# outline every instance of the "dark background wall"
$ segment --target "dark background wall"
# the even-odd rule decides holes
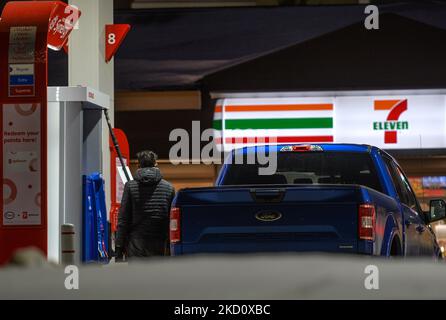
[[[169,149],[177,142],[169,142],[169,136],[171,131],[177,128],[185,129],[192,138],[192,121],[200,121],[200,126],[202,131],[212,127],[213,112],[213,108],[202,108],[202,110],[179,110],[157,111],[121,112],[117,112],[115,116],[115,126],[123,129],[127,135],[131,148],[131,157],[135,158],[135,154],[142,150],[149,149],[154,151],[163,159],[169,159]],[[202,96],[203,105],[209,106],[212,105],[207,94]],[[191,153],[191,142],[190,140],[190,155]],[[204,146],[206,142],[200,144]]]
[[[211,91],[259,91],[290,90],[331,90],[354,89],[378,89],[433,88],[446,87],[446,40],[446,30],[438,29],[394,14],[385,14],[380,17],[380,30],[366,30],[362,23],[354,25],[309,41],[210,75],[202,79],[202,84]]]

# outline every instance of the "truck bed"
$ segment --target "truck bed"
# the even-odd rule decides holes
[[[219,187],[186,189],[179,192],[176,203],[181,203],[181,244],[173,246],[173,254],[181,254],[214,252],[250,252],[299,251],[348,252],[355,253],[359,251],[364,252],[364,245],[358,246],[358,207],[364,200],[364,190],[368,188],[355,185],[298,185],[294,186],[274,185],[262,186],[254,185],[244,186],[223,186]]]

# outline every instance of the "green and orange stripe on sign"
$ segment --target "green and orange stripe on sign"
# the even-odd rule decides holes
[[[333,118],[327,118],[291,118],[279,119],[275,118],[265,119],[229,119],[225,121],[225,129],[229,130],[242,129],[328,129],[333,128]],[[222,130],[222,120],[214,120],[214,129],[218,130]]]
[[[304,103],[295,103],[289,99],[278,99],[281,103],[272,103],[271,99],[263,104],[257,104],[258,99],[241,99],[237,101],[224,101],[227,103],[217,104],[214,111],[214,119],[213,126],[215,130],[221,132],[225,138],[217,137],[216,143],[234,145],[256,143],[263,143],[255,139],[274,138],[277,143],[322,142],[333,142],[333,128],[334,124],[333,117],[333,112],[334,108],[333,103],[307,103],[301,100]]]

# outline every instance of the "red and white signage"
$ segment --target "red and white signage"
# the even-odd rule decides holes
[[[41,117],[40,113],[41,109],[41,104],[33,103],[35,104],[3,104],[3,111],[3,178],[6,182],[3,186],[3,226],[35,225],[40,226],[42,223],[41,200],[41,188],[42,184],[41,177]]]
[[[0,157],[3,163],[0,167],[1,189],[3,196],[0,201],[1,214],[0,223],[0,265],[8,261],[14,251],[19,248],[32,246],[46,253],[47,249],[47,55],[48,47],[58,50],[65,44],[74,24],[80,15],[79,11],[60,1],[11,1],[4,6],[0,22],[0,111],[2,115],[0,123],[1,140]]]
[[[105,49],[106,47],[105,59],[107,63],[113,58],[126,36],[130,30],[130,25],[126,24],[116,24],[112,25],[106,25],[106,38]]]
[[[412,94],[404,95],[384,95],[348,97],[337,97],[335,103],[335,115],[334,119],[335,137],[335,142],[356,143],[364,143],[374,145],[386,149],[437,149],[446,147],[446,96],[441,94],[422,95]]]
[[[48,47],[54,50],[58,51],[62,49],[67,44],[69,35],[76,25],[81,15],[81,13],[76,7],[67,5],[67,4],[61,2],[57,2],[55,6],[51,15],[51,20],[49,24],[48,35]]]

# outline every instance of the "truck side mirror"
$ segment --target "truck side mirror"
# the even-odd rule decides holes
[[[444,200],[440,199],[435,199],[437,200],[432,200],[430,201],[429,222],[433,222],[441,220],[445,218],[446,218],[446,204]]]

